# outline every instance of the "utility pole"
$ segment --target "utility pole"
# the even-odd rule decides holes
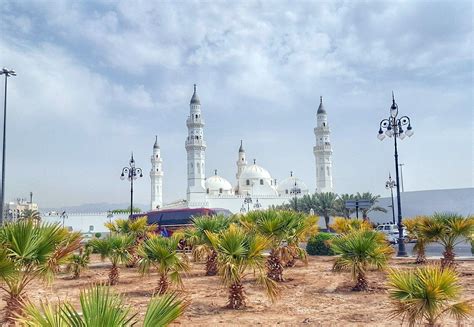
[[[400,172],[401,182],[402,194],[404,191],[403,175],[403,166],[405,165],[404,163],[401,163],[399,164],[400,168]]]

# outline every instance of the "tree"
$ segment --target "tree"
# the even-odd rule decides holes
[[[149,273],[151,266],[155,267],[159,275],[159,285],[156,290],[158,294],[163,294],[167,292],[169,287],[170,282],[182,287],[181,273],[188,271],[190,268],[187,261],[182,259],[182,258],[177,252],[178,240],[171,238],[166,238],[159,236],[154,236],[144,241],[138,248],[137,252],[141,258],[140,257],[139,264],[140,270],[142,274]]]
[[[335,208],[335,210],[334,208],[336,214],[342,216],[347,219],[350,219],[351,214],[355,213],[355,209],[352,209],[346,208],[346,201],[356,200],[356,196],[352,194],[340,194],[336,201]]]
[[[30,209],[26,209],[22,211],[20,218],[22,220],[32,220],[38,222],[42,221],[41,220],[41,216],[39,212],[35,210]]]
[[[213,217],[207,216],[197,217],[193,219],[193,228],[191,232],[190,230],[184,235],[187,235],[187,240],[192,247],[192,252],[195,259],[206,259],[206,276],[213,276],[217,274],[217,253],[212,245],[207,233],[217,233],[229,227],[230,219],[222,215],[212,216]]]
[[[112,266],[109,272],[109,285],[117,285],[119,278],[119,270],[118,266],[120,263],[124,264],[130,261],[130,256],[129,250],[134,242],[133,238],[131,236],[119,235],[114,235],[116,236],[111,236],[105,239],[92,239],[89,243],[92,248],[101,255],[101,259],[103,260],[107,257],[111,262]]]
[[[389,295],[394,305],[392,312],[392,316],[402,316],[403,320],[408,319],[409,326],[414,326],[426,322],[426,325],[431,327],[440,325],[437,323],[443,315],[449,314],[455,318],[459,324],[462,320],[467,319],[472,311],[472,307],[468,301],[453,303],[458,300],[461,292],[461,288],[458,275],[450,268],[444,270],[436,266],[426,266],[411,270],[392,270],[388,275]]]
[[[426,230],[422,227],[427,225],[429,217],[425,216],[419,216],[409,219],[404,219],[403,223],[406,228],[409,238],[417,241],[412,251],[417,254],[416,263],[419,264],[423,264],[426,262],[426,258],[425,249],[427,244],[433,240],[427,235]]]
[[[16,318],[16,321],[25,326],[49,326],[64,327],[68,326],[99,327],[106,326],[129,327],[134,326],[138,323],[137,314],[132,312],[131,308],[124,303],[122,296],[116,294],[107,287],[97,285],[80,292],[80,299],[81,309],[79,313],[72,305],[67,302],[52,305],[47,301],[41,303],[40,308],[38,308],[31,303],[28,303],[22,316]],[[148,304],[142,325],[143,327],[166,326],[182,315],[186,305],[183,301],[179,299],[173,293],[158,297],[153,297]]]
[[[78,253],[71,254],[67,260],[67,264],[66,269],[68,272],[72,272],[73,274],[72,278],[75,279],[79,279],[80,275],[81,272],[85,269],[86,269],[90,261],[90,257],[91,249],[90,247],[86,247],[84,248],[80,248]]]
[[[367,200],[371,203],[371,207],[367,208],[361,209],[363,220],[368,220],[368,213],[370,212],[377,211],[386,213],[388,211],[384,208],[376,205],[377,202],[380,197],[380,195],[373,195],[372,193],[368,192],[360,193],[358,192],[355,196],[357,200],[363,200],[361,199]]]
[[[369,268],[374,268],[380,270],[385,267],[393,251],[389,244],[385,240],[383,234],[372,230],[356,230],[347,234],[343,234],[333,240],[332,247],[335,253],[341,255],[336,260],[333,266],[333,270],[337,271],[346,270],[350,270],[352,274],[352,278],[357,281],[355,286],[351,289],[354,291],[364,291],[368,289],[368,285],[366,273]]]
[[[348,219],[340,217],[335,217],[333,222],[330,226],[330,228],[334,230],[336,233],[341,234],[345,234],[358,230],[372,230],[373,228],[371,224],[368,221],[352,219]]]
[[[0,289],[7,293],[5,299],[7,304],[5,310],[5,318],[7,322],[11,322],[14,316],[21,312],[26,298],[25,289],[33,281],[39,279],[47,282],[51,282],[60,265],[66,263],[66,260],[71,253],[80,247],[80,233],[71,233],[57,224],[43,223],[38,225],[34,220],[29,219],[5,224],[0,229],[0,279],[2,283]]]
[[[474,230],[474,216],[464,217],[458,214],[452,213],[435,213],[431,218],[425,221],[421,228],[422,232],[429,238],[441,244],[444,248],[443,257],[441,261],[442,267],[453,266],[455,256],[454,247],[462,242],[466,242],[473,232]]]
[[[329,226],[330,216],[334,214],[336,205],[337,194],[330,192],[323,193],[315,193],[315,204],[314,211],[319,215],[324,217],[326,227],[329,231]]]
[[[234,309],[239,309],[245,307],[245,300],[243,280],[248,275],[247,271],[251,270],[256,277],[256,282],[264,287],[267,294],[272,301],[275,300],[279,293],[279,288],[275,281],[267,277],[265,266],[266,261],[263,252],[269,245],[270,241],[259,234],[249,233],[241,227],[231,224],[229,228],[217,234],[208,233],[212,244],[218,253],[218,273],[222,281],[224,286],[228,288],[229,293],[228,300],[228,307]]]

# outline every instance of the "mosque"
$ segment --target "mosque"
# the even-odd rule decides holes
[[[186,121],[188,135],[185,141],[185,147],[187,154],[187,182],[186,199],[175,201],[171,203],[163,204],[163,178],[162,159],[157,138],[155,141],[151,158],[152,167],[150,172],[151,184],[151,210],[179,208],[222,208],[227,209],[234,213],[267,208],[273,205],[279,205],[290,202],[293,197],[300,197],[309,193],[309,189],[303,181],[292,174],[278,183],[266,169],[258,165],[254,159],[249,165],[246,156],[242,140],[237,154],[235,179],[233,183],[214,172],[214,174],[206,178],[206,144],[204,134],[205,123],[201,112],[201,103],[194,84],[194,92],[190,101],[190,111]],[[316,192],[328,192],[333,191],[332,175],[332,149],[330,141],[330,132],[326,112],[321,98],[316,117],[316,126],[314,130],[316,141],[313,151],[315,157],[316,179]]]

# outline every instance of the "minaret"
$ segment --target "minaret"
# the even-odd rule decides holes
[[[239,180],[241,174],[247,165],[245,150],[244,151],[243,146],[242,139],[241,141],[238,153],[238,160],[236,161],[237,167],[237,171],[236,175],[237,183],[236,191],[239,192],[240,184]]]
[[[196,92],[196,84],[194,84],[194,92],[190,101],[190,114],[187,119],[186,122],[188,130],[188,135],[185,143],[185,147],[187,152],[187,180],[188,178],[187,195],[188,203],[192,201],[197,201],[201,202],[205,201],[205,154],[206,144],[204,140],[203,127],[204,129],[204,121],[201,117],[201,106],[199,98]]]
[[[151,183],[151,210],[155,210],[160,208],[163,206],[162,195],[162,182],[163,176],[162,163],[162,159],[160,153],[160,148],[157,139],[157,135],[155,141],[153,148],[153,154],[151,157],[151,163],[152,165],[150,173]]]
[[[333,192],[332,173],[332,149],[330,141],[330,131],[327,120],[327,114],[323,105],[322,96],[320,98],[320,104],[317,113],[317,126],[314,130],[316,141],[316,146],[314,146],[313,151],[315,156],[316,166],[316,192]]]

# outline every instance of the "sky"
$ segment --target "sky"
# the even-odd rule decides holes
[[[336,193],[373,192],[387,197],[385,182],[390,171],[394,176],[393,140],[381,141],[376,138],[380,121],[388,116],[392,89],[401,114],[411,117],[414,135],[400,142],[399,154],[403,169],[405,191],[473,187],[473,9],[470,1],[165,1],[4,1],[0,2],[0,64],[17,72],[8,82],[6,200],[25,197],[32,191],[40,207],[55,207],[99,202],[122,203],[129,200],[129,184],[119,179],[122,168],[127,165],[132,150],[137,164],[146,174],[135,183],[135,202],[145,204],[150,202],[150,160],[154,139],[158,135],[163,161],[165,202],[186,197],[186,121],[194,82],[201,101],[205,128],[207,176],[216,170],[234,184],[239,143],[243,140],[249,163],[254,158],[278,180],[286,178],[291,170],[311,188],[315,189],[314,129],[319,99],[322,95],[328,116],[333,150],[333,180]]]

